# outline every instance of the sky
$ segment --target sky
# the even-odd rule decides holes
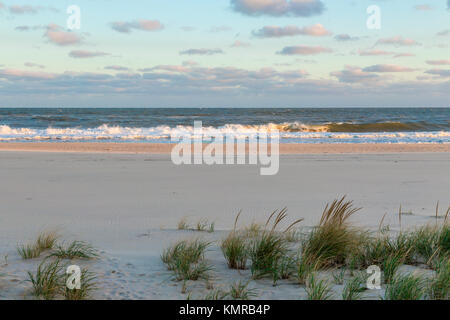
[[[121,0],[0,0],[0,107],[318,107],[395,106],[450,107],[450,0],[144,0],[127,1]],[[76,6],[77,10],[68,12],[70,6]]]

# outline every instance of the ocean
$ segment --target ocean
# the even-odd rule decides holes
[[[281,143],[450,143],[450,108],[290,108],[122,108],[0,108],[0,142],[61,142],[90,142],[94,141],[109,142],[129,142],[168,143],[172,134],[183,134],[192,132],[194,121],[202,121],[205,134],[219,132],[245,135],[263,129],[279,129]]]

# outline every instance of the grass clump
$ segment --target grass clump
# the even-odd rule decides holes
[[[436,270],[436,274],[430,282],[429,289],[429,295],[430,299],[437,300],[450,300],[450,257],[446,257],[441,259],[437,264]]]
[[[424,281],[422,277],[410,274],[408,275],[402,275],[394,277],[391,281],[386,288],[384,299],[387,300],[419,300],[423,298],[425,294],[425,290]]]
[[[188,226],[187,220],[186,218],[182,218],[178,223],[177,228],[179,230],[188,230],[189,228],[189,224]]]
[[[400,266],[404,263],[405,259],[403,254],[401,253],[391,253],[382,263],[382,269],[384,273],[384,282],[387,284],[391,283],[394,278],[396,273]]]
[[[162,261],[166,264],[168,269],[174,272],[178,281],[187,280],[209,279],[209,271],[213,270],[209,264],[204,261],[204,254],[210,243],[195,239],[197,240],[189,241],[185,240],[177,243],[171,247],[165,250],[161,256]]]
[[[96,289],[96,285],[95,280],[97,278],[95,274],[91,272],[86,269],[81,270],[80,285],[79,289],[73,288],[75,289],[69,289],[66,285],[64,292],[64,298],[67,300],[85,300],[91,298],[92,292]]]
[[[59,234],[55,231],[47,231],[40,234],[39,234],[36,241],[36,245],[41,251],[53,249],[59,237]]]
[[[346,283],[343,290],[342,295],[343,300],[359,300],[362,298],[362,294],[365,290],[366,289],[365,284],[365,278],[361,276],[355,276]]]
[[[60,236],[54,231],[44,231],[38,235],[37,239],[32,244],[18,245],[17,250],[18,254],[24,259],[31,259],[39,257],[41,253],[47,250],[53,249],[57,240]]]
[[[361,232],[355,229],[350,227],[347,221],[353,214],[360,210],[360,208],[353,208],[352,201],[345,201],[345,196],[339,200],[335,200],[324,209],[320,223],[309,235],[307,238],[302,240],[302,255],[310,262],[314,261],[318,268],[324,268],[345,265],[346,260],[357,248],[361,239]]]
[[[307,299],[310,300],[330,300],[332,297],[330,284],[324,280],[321,280],[317,279],[315,273],[311,273],[308,278],[306,285]]]
[[[24,245],[20,245],[17,247],[17,251],[19,255],[20,255],[22,259],[32,259],[36,258],[40,256],[41,252],[40,248],[38,247],[34,244],[28,244]]]
[[[70,243],[70,244],[66,246],[62,245],[57,245],[54,252],[50,255],[61,259],[73,259],[77,258],[82,259],[90,259],[97,258],[98,254],[97,250],[88,243],[83,241],[79,241],[75,240]]]
[[[198,221],[196,225],[196,231],[203,232],[208,232],[210,233],[214,232],[215,227],[215,223],[213,222],[209,222],[209,221],[205,219],[201,219],[203,220]]]
[[[296,220],[286,229],[282,232],[276,231],[277,226],[286,218],[287,209],[285,208],[280,211],[276,210],[270,215],[265,225],[265,229],[258,234],[252,241],[249,248],[249,256],[252,263],[251,266],[251,270],[253,278],[257,279],[271,274],[275,284],[278,279],[280,279],[282,274],[286,272],[286,264],[289,260],[286,257],[289,251],[288,242],[284,234],[290,230],[295,225],[302,221],[303,219]],[[268,227],[273,217],[275,217],[270,230]]]
[[[39,265],[35,274],[28,272],[29,281],[32,283],[33,290],[32,292],[34,296],[48,300],[53,299],[59,294],[60,294],[64,285],[64,278],[63,274],[64,266],[59,259],[52,260],[54,261],[45,260]]]
[[[256,291],[255,289],[248,289],[249,281],[245,283],[240,281],[238,281],[230,286],[230,290],[228,294],[232,299],[237,300],[248,300],[252,298],[257,296]]]
[[[414,245],[415,253],[424,260],[425,264],[426,263],[432,266],[434,258],[444,257],[450,255],[450,228],[448,224],[444,224],[443,226],[432,226],[428,225],[420,228],[413,233]]]
[[[246,269],[247,262],[248,256],[248,246],[246,238],[243,235],[233,231],[228,236],[221,244],[221,249],[225,258],[230,269],[235,269],[242,270]]]

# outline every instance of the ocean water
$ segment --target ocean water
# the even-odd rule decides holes
[[[141,109],[135,108],[47,108],[0,108],[0,142],[79,141],[97,141],[165,143],[170,141],[170,135],[192,133],[194,121],[202,121],[204,134],[213,134],[219,132],[245,136],[250,135],[262,129],[279,129],[282,143],[450,143],[450,108],[305,108],[301,109],[275,108],[156,108]]]

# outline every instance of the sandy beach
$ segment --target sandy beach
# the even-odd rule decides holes
[[[170,154],[174,144],[166,143],[100,143],[78,142],[58,143],[39,142],[41,143],[0,143],[0,151],[22,151],[45,152],[71,152],[94,153],[105,153],[158,154]],[[350,143],[340,144],[312,144],[284,143],[280,145],[280,154],[337,154],[354,153],[358,154],[377,153],[433,152],[450,152],[450,144],[370,144],[360,143],[354,144]],[[205,143],[204,147],[209,145]]]
[[[206,291],[203,281],[189,283],[187,293],[182,293],[182,283],[174,281],[160,259],[161,251],[178,240],[199,237],[217,241],[224,238],[233,225],[236,214],[242,209],[241,223],[263,222],[274,209],[288,207],[289,221],[304,217],[301,227],[310,227],[317,223],[326,203],[345,194],[363,209],[352,218],[355,224],[375,229],[385,213],[385,223],[390,225],[392,230],[399,230],[398,209],[400,204],[406,213],[402,221],[403,227],[423,225],[434,221],[435,207],[438,199],[444,209],[449,206],[450,152],[422,152],[431,150],[448,151],[449,145],[431,146],[355,146],[355,148],[367,148],[367,152],[345,154],[354,146],[328,146],[331,154],[317,153],[322,146],[299,146],[306,154],[285,152],[281,157],[279,174],[272,176],[260,176],[257,167],[248,165],[223,166],[189,165],[175,166],[164,152],[145,152],[144,145],[47,144],[6,144],[0,145],[0,175],[2,179],[0,190],[0,232],[1,298],[24,299],[31,286],[26,280],[26,271],[34,270],[40,259],[22,260],[16,253],[17,244],[33,240],[40,231],[57,228],[66,240],[75,239],[88,241],[101,251],[101,257],[92,262],[85,262],[99,275],[99,287],[94,296],[99,299],[185,299],[188,293],[193,297],[201,297]],[[299,299],[305,296],[304,290],[288,281],[283,281],[276,287],[272,287],[270,280],[256,280],[251,283],[261,299]],[[215,245],[207,254],[207,258],[214,266],[214,285],[220,288],[237,279],[249,279],[250,270],[238,272],[227,268],[219,248]],[[211,233],[177,230],[177,224],[183,217],[193,224],[202,219],[215,223],[215,232]],[[377,298],[381,292],[375,291],[366,298]],[[335,292],[342,290],[342,286],[335,286]]]

